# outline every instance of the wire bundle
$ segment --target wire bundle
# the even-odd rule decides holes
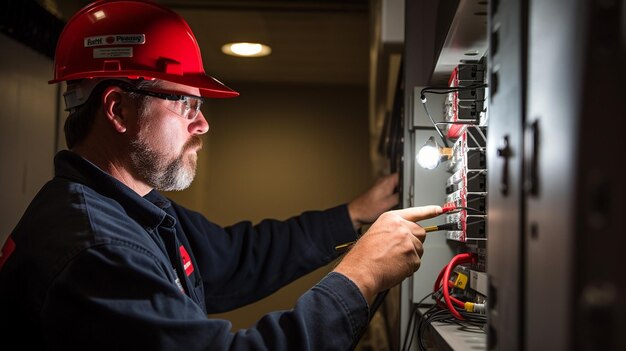
[[[475,263],[476,259],[476,255],[469,253],[463,253],[455,256],[440,272],[434,284],[433,292],[427,295],[414,306],[411,312],[404,341],[402,347],[401,351],[410,350],[413,340],[415,334],[417,334],[419,350],[425,350],[427,349],[424,343],[424,335],[428,326],[434,322],[455,323],[464,327],[473,326],[480,328],[486,323],[487,318],[484,314],[484,305],[476,304],[469,302],[464,302],[454,296],[450,291],[454,284],[450,279],[451,274],[454,268],[460,264]],[[416,326],[413,326],[419,313],[418,308],[426,306],[422,303],[430,297],[435,300],[436,304],[432,306],[422,314]]]

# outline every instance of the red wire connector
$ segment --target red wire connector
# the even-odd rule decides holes
[[[452,259],[444,269],[442,279],[441,277],[443,291],[443,295],[445,303],[452,315],[458,319],[462,320],[464,319],[457,310],[453,307],[453,302],[459,305],[459,301],[450,295],[450,291],[449,282],[451,273],[455,266],[466,263],[476,263],[476,255],[469,253],[463,253],[455,256]]]
[[[448,202],[441,206],[442,208],[442,213],[446,213],[456,209],[458,207],[452,202]]]

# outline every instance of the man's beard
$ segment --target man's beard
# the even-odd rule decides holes
[[[162,191],[177,191],[186,189],[190,186],[195,176],[197,161],[197,155],[194,153],[187,154],[186,151],[191,148],[197,148],[202,146],[202,141],[200,137],[196,136],[192,136],[184,145],[179,155],[168,161],[166,157],[151,149],[147,142],[140,136],[136,140],[132,141],[130,155],[133,165],[139,176],[143,178],[146,183],[155,189]]]

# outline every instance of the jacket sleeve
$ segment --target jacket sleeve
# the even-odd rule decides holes
[[[171,282],[167,265],[140,247],[126,243],[112,243],[91,248],[76,256],[54,280],[43,304],[42,322],[47,350],[130,350],[134,349],[157,350],[346,350],[353,349],[368,323],[368,307],[358,289],[350,280],[338,273],[331,273],[299,299],[292,310],[272,313],[265,316],[251,328],[232,333],[229,321],[207,318],[203,311]]]
[[[251,303],[269,295],[290,282],[330,262],[339,255],[334,246],[357,239],[357,234],[353,228],[346,205],[342,205],[323,211],[309,211],[283,221],[268,219],[254,225],[250,222],[242,222],[223,228],[206,220],[202,215],[174,204],[175,211],[191,247],[196,264],[203,281],[206,307],[209,313],[224,312]]]

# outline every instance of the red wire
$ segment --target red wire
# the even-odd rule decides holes
[[[442,279],[441,280],[446,283],[443,286],[443,295],[445,303],[452,315],[458,319],[462,320],[464,319],[454,307],[452,304],[454,298],[456,304],[462,303],[461,301],[455,298],[450,296],[449,287],[448,283],[450,279],[450,275],[454,267],[458,265],[463,263],[467,263],[471,262],[475,260],[475,256],[470,253],[464,253],[454,256],[452,259],[445,267]]]
[[[459,307],[464,308],[465,308],[465,302],[462,301],[452,296],[450,296],[451,301],[459,306]]]
[[[436,280],[433,288],[433,292],[437,292],[438,290],[442,288],[442,278],[446,269],[448,265],[445,265],[441,270]],[[452,296],[450,296],[451,301],[456,304],[460,307],[463,308],[465,307],[465,303],[462,301]],[[441,308],[447,308],[447,306],[438,300],[437,303]],[[454,287],[454,284],[450,281],[448,279],[448,284],[452,287]]]

